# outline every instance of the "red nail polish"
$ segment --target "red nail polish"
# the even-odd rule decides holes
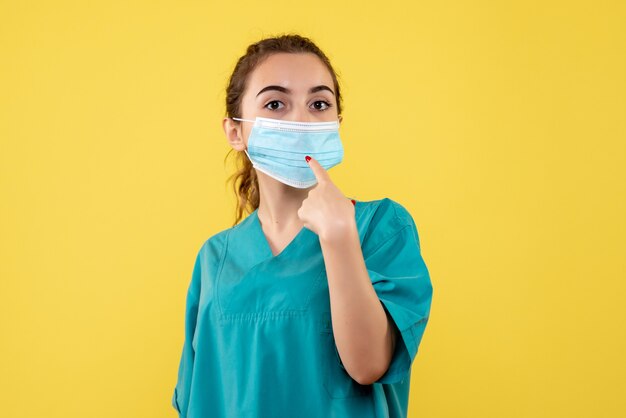
[[[353,199],[351,199],[352,202],[355,207],[356,201]]]
[[[307,155],[306,157],[305,155],[305,159],[307,163],[310,161],[311,157]]]

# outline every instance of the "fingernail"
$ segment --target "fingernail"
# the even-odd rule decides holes
[[[356,201],[353,199],[351,199],[352,202],[355,207]]]
[[[311,157],[307,155],[306,157],[305,155],[305,159],[307,163],[310,161]]]

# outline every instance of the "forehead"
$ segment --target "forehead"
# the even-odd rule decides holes
[[[279,85],[290,88],[294,90],[307,90],[309,87],[324,84],[333,88],[333,81],[329,70],[318,56],[312,53],[275,53],[264,59],[252,72],[249,77],[249,85],[251,90],[257,90],[267,85]]]

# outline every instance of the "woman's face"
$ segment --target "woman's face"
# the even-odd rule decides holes
[[[264,60],[248,75],[247,86],[242,98],[241,107],[242,114],[241,118],[254,120],[257,116],[291,121],[318,122],[341,120],[341,116],[337,115],[337,103],[334,90],[334,85],[330,72],[320,59],[314,53],[274,53]],[[250,121],[237,124],[229,119],[224,121],[227,134],[232,147],[240,151],[247,147],[248,137],[253,125]],[[235,135],[239,141],[233,141]],[[245,145],[241,144],[242,138]]]

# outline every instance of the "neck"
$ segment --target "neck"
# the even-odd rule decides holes
[[[257,213],[260,220],[263,225],[279,232],[289,229],[295,226],[301,227],[302,223],[297,214],[298,209],[301,207],[302,203],[307,197],[309,192],[312,188],[302,189],[292,187],[284,184],[268,176],[264,172],[257,171],[257,176],[259,184],[260,203]]]

